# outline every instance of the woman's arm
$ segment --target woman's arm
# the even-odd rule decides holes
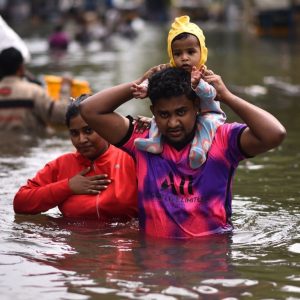
[[[27,184],[21,187],[16,194],[14,198],[13,204],[15,213],[26,214],[37,214],[48,210],[57,206],[66,199],[73,194],[69,186],[67,178],[63,180],[59,181],[54,181],[55,173],[56,173],[52,165],[47,164],[44,168],[39,171],[33,179],[28,180]]]

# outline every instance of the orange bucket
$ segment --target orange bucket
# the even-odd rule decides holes
[[[62,85],[63,77],[52,75],[44,75],[44,80],[46,87],[47,91],[51,98],[55,101],[60,100],[61,96],[61,89]],[[91,93],[91,89],[88,82],[86,81],[81,80],[73,79],[71,85],[70,97],[76,98],[82,94],[89,94]]]

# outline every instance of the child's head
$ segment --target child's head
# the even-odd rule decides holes
[[[184,63],[180,57],[180,54],[186,53],[190,58],[190,67],[195,66],[198,68],[202,67],[207,61],[207,55],[208,51],[205,45],[205,37],[201,29],[195,24],[190,22],[189,16],[180,16],[182,17],[175,18],[175,20],[172,24],[168,36],[167,45],[168,43],[168,53],[170,60],[171,66],[175,67],[181,67]]]

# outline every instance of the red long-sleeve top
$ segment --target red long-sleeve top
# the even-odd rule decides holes
[[[64,216],[69,217],[76,217],[108,219],[117,217],[126,218],[136,217],[137,213],[137,186],[134,162],[132,158],[126,153],[115,147],[111,144],[106,152],[92,162],[77,152],[73,153],[67,153],[48,163],[39,171],[33,179],[29,179],[26,185],[22,186],[16,194],[13,203],[15,212],[25,214],[37,214],[48,210],[57,206]],[[92,164],[93,168],[86,176],[90,176],[98,174],[107,174],[111,182],[106,190],[97,195],[74,195],[68,185],[68,180]]]

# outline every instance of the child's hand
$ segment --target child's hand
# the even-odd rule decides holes
[[[143,99],[147,97],[148,87],[147,81],[146,83],[145,81],[140,84],[139,85],[135,83],[133,83],[132,87],[131,85],[131,89],[133,97],[137,99]]]
[[[193,89],[196,89],[200,81],[200,79],[203,77],[204,69],[202,66],[200,69],[197,69],[194,65],[191,72],[191,84]]]

